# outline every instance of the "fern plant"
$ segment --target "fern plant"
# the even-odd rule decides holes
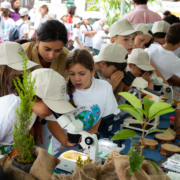
[[[27,139],[29,128],[31,124],[32,118],[31,120],[32,110],[33,105],[34,107],[35,99],[32,98],[34,98],[36,89],[35,84],[35,77],[32,82],[31,79],[31,72],[27,70],[27,60],[26,56],[22,53],[18,52],[23,58],[23,62],[22,83],[20,79],[21,78],[16,77],[12,80],[16,88],[19,95],[21,101],[19,105],[20,106],[16,108],[16,113],[18,121],[14,124],[14,128],[13,137],[14,143],[13,148],[18,152],[19,156],[17,159],[18,162],[22,164],[29,164],[34,162],[33,152],[34,148],[34,140],[32,135],[30,135]]]
[[[130,175],[133,175],[133,173],[142,168],[142,163],[145,157],[143,155],[144,141],[146,136],[151,133],[156,132],[162,132],[167,133],[171,135],[171,133],[165,130],[151,129],[149,129],[146,134],[145,132],[146,126],[155,118],[158,116],[175,111],[170,104],[163,102],[156,102],[153,100],[145,96],[143,99],[144,108],[143,109],[142,104],[139,99],[130,93],[124,92],[120,92],[119,95],[125,98],[132,105],[125,104],[119,105],[118,108],[123,110],[127,112],[133,116],[138,120],[142,127],[142,136],[139,136],[140,139],[138,144],[133,143],[134,147],[129,151],[127,155],[129,156],[130,167],[129,171]],[[135,131],[127,129],[124,129],[113,136],[111,140],[119,140],[132,138],[138,136],[138,135]],[[157,165],[153,162],[149,161],[156,169],[158,172],[158,168]],[[135,147],[140,148],[140,152],[139,153],[134,151]]]

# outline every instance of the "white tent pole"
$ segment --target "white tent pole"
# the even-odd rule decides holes
[[[124,14],[125,2],[125,0],[121,0],[121,5],[120,18],[122,18]]]

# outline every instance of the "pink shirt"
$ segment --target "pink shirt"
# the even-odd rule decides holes
[[[141,23],[149,24],[147,23],[153,23],[157,21],[161,21],[163,19],[156,13],[155,13],[152,11],[148,9],[147,5],[138,5],[135,9],[135,10],[131,12],[124,16],[124,19],[126,19],[130,21],[133,25]]]

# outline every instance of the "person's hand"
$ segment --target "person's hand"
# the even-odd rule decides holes
[[[77,145],[76,143],[70,143],[67,139],[66,143],[66,147],[71,147]]]
[[[124,75],[123,71],[119,71],[121,70],[117,71],[111,75],[109,83],[112,85],[113,90],[116,88],[121,81],[123,79]]]
[[[154,81],[149,79],[152,77],[153,73],[151,73],[147,71],[148,72],[145,72],[142,76],[142,78],[148,82],[151,82]]]
[[[84,45],[82,44],[81,43],[80,48],[84,48]]]
[[[41,144],[43,144],[43,139],[44,125],[43,125],[38,121],[36,121],[33,126],[34,134],[35,144],[36,146],[40,138],[41,141]]]

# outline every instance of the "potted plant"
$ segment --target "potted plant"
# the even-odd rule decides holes
[[[137,119],[142,126],[142,136],[141,136],[138,144],[134,143],[134,147],[130,149],[130,150],[127,155],[129,156],[129,162],[130,164],[129,173],[132,177],[134,175],[132,174],[142,168],[143,161],[145,157],[143,156],[144,140],[148,134],[155,132],[162,132],[170,134],[171,133],[165,130],[151,129],[149,129],[146,134],[145,131],[146,127],[155,117],[168,113],[173,112],[174,110],[170,104],[163,102],[156,102],[153,100],[145,96],[143,99],[144,109],[139,99],[135,96],[129,93],[125,92],[122,92],[118,94],[125,98],[132,105],[125,104],[119,105],[118,108],[123,110],[127,112]],[[113,136],[111,140],[116,140],[127,139],[132,138],[138,136],[138,135],[135,131],[127,129],[124,129]],[[157,171],[159,171],[158,167],[155,162],[147,161],[152,164]],[[141,150],[138,152],[134,151],[135,148],[139,148]]]
[[[12,80],[18,92],[21,101],[18,108],[16,109],[16,113],[18,121],[14,124],[14,128],[13,137],[14,142],[13,149],[14,149],[18,152],[18,156],[15,158],[14,165],[27,172],[29,172],[30,169],[32,165],[35,160],[34,155],[34,145],[35,145],[34,141],[33,136],[28,133],[32,118],[31,119],[32,112],[32,108],[34,104],[35,100],[34,98],[36,89],[35,84],[35,78],[32,82],[31,79],[31,72],[27,70],[27,60],[26,56],[22,53],[18,52],[23,58],[23,73],[22,71],[23,82],[21,82],[20,78],[16,77]],[[29,138],[26,137],[29,135]]]

